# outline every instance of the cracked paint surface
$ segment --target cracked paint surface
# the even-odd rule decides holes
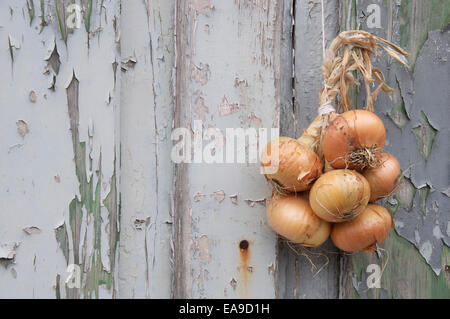
[[[388,130],[387,150],[399,158],[405,173],[404,184],[385,203],[395,214],[395,229],[383,247],[393,256],[383,276],[381,290],[366,292],[366,264],[383,262],[376,255],[331,256],[329,265],[315,277],[310,274],[310,265],[281,244],[265,223],[265,204],[270,192],[256,165],[172,165],[170,158],[172,126],[191,127],[194,119],[204,120],[205,128],[248,127],[279,127],[284,135],[297,135],[315,115],[318,91],[321,85],[321,49],[320,1],[229,1],[195,0],[178,3],[164,0],[122,1],[120,13],[117,0],[82,0],[82,28],[73,30],[66,25],[67,7],[73,0],[3,0],[0,9],[0,58],[8,64],[1,76],[0,115],[0,195],[0,211],[8,223],[0,223],[0,280],[9,290],[0,290],[0,296],[59,298],[97,297],[152,298],[183,297],[361,297],[380,297],[449,296],[449,174],[443,174],[443,159],[448,157],[449,118],[445,111],[449,98],[441,84],[448,83],[448,5],[445,1],[411,2],[395,0],[344,1],[340,9],[328,1],[325,10],[327,44],[338,30],[338,13],[343,12],[343,26],[366,28],[360,7],[376,1],[382,6],[382,24],[387,26],[382,36],[399,43],[412,53],[410,71],[389,62],[381,64],[395,90],[392,102],[381,96],[376,107]],[[81,290],[66,287],[67,265],[81,266]],[[354,94],[352,102],[361,102],[362,96]],[[29,289],[20,289],[24,281]]]
[[[443,159],[448,157],[450,150],[447,141],[450,136],[448,125],[450,118],[447,112],[442,112],[448,107],[448,90],[443,89],[444,83],[448,83],[450,70],[448,61],[449,55],[450,31],[443,31],[437,30],[428,32],[428,39],[424,44],[417,58],[414,71],[414,78],[408,73],[404,72],[401,84],[406,92],[409,86],[414,94],[408,106],[411,121],[402,129],[411,133],[405,134],[397,141],[395,135],[391,139],[391,147],[395,147],[394,141],[406,145],[401,148],[409,147],[403,151],[394,151],[400,162],[409,165],[415,163],[406,174],[409,178],[409,185],[414,188],[414,192],[404,204],[399,198],[399,206],[395,213],[395,219],[404,223],[404,227],[397,229],[398,233],[416,246],[438,276],[442,269],[441,253],[443,244],[450,245],[450,239],[449,235],[437,235],[432,230],[437,227],[445,234],[445,230],[450,219],[450,199],[442,193],[450,184],[448,169],[445,165]],[[402,197],[398,192],[393,198]],[[417,231],[421,237],[414,236]]]
[[[119,246],[119,298],[170,298],[173,294],[173,242],[172,238],[173,216],[173,164],[170,158],[171,145],[170,136],[172,132],[174,96],[173,86],[174,56],[175,1],[160,0],[122,1],[120,30],[121,44],[121,85],[121,112],[120,116],[121,156],[121,238]]]
[[[254,1],[193,1],[179,2],[177,6],[176,83],[175,127],[193,127],[195,119],[203,119],[204,131],[209,127],[216,128],[224,132],[224,128],[278,127],[280,54],[281,44],[282,1]],[[180,298],[215,298],[264,297],[271,298],[275,296],[275,273],[268,273],[266,265],[276,265],[276,238],[265,224],[265,206],[256,204],[252,209],[238,198],[259,200],[270,196],[270,186],[264,182],[257,165],[178,164],[175,169],[175,206],[174,235],[175,261],[174,296]],[[244,238],[251,243],[251,259],[242,260],[239,242]]]
[[[118,229],[116,162],[116,115],[118,111],[117,93],[114,89],[115,81],[111,64],[116,60],[117,50],[116,35],[112,25],[113,18],[118,16],[118,1],[82,1],[81,5],[85,13],[83,21],[89,20],[89,29],[97,30],[100,25],[104,28],[96,34],[86,32],[86,28],[71,30],[65,29],[64,8],[70,1],[31,0],[27,1],[2,1],[0,5],[0,40],[7,50],[1,50],[0,58],[11,62],[12,67],[0,75],[0,84],[8,90],[1,90],[0,98],[2,102],[0,152],[6,153],[0,157],[0,190],[5,201],[1,201],[2,217],[8,220],[8,225],[0,222],[0,243],[19,242],[13,261],[0,271],[0,280],[9,290],[0,290],[0,296],[39,298],[111,297],[115,295],[115,287]],[[71,264],[79,264],[82,270],[82,286],[79,290],[66,288],[67,268]],[[111,98],[109,105],[104,99],[109,93]],[[27,282],[27,290],[20,285]],[[88,38],[92,45],[86,45]]]
[[[395,88],[392,101],[383,95],[379,96],[375,106],[376,113],[382,118],[387,130],[387,138],[385,150],[398,158],[405,175],[402,183],[394,195],[381,202],[394,214],[395,230],[382,247],[390,252],[391,258],[382,277],[383,292],[376,290],[354,295],[359,298],[384,298],[427,298],[431,296],[449,297],[450,280],[443,270],[448,263],[448,247],[450,238],[446,232],[450,218],[449,199],[444,193],[450,184],[448,169],[442,158],[447,158],[450,151],[447,141],[449,137],[448,120],[448,89],[444,87],[449,80],[449,47],[448,12],[450,7],[448,1],[379,1],[383,29],[368,29],[365,20],[358,19],[359,27],[399,44],[411,53],[408,70],[386,59],[374,60],[385,74],[389,84]],[[352,290],[359,291],[357,285],[367,265],[377,260],[375,256],[359,254],[343,260],[344,269],[349,270],[353,269],[358,276],[358,281],[352,282],[345,274],[340,278],[344,297],[353,296]],[[371,1],[348,2],[350,15],[359,16]],[[355,97],[359,104],[364,103],[364,92]]]

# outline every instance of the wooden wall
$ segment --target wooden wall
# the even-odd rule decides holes
[[[450,298],[450,232],[448,144],[449,1],[389,0],[324,0],[323,14],[320,0],[129,0],[3,0],[0,4],[0,55],[4,70],[0,77],[0,297],[85,298]],[[272,190],[255,163],[174,163],[172,134],[178,127],[195,136],[200,121],[204,136],[214,136],[214,154],[220,154],[232,140],[219,138],[229,128],[280,128],[280,135],[297,137],[315,116],[322,82],[322,35],[327,45],[342,29],[364,29],[401,45],[411,53],[408,70],[383,56],[375,61],[395,89],[392,101],[381,95],[375,105],[376,113],[383,119],[388,133],[387,150],[399,158],[406,179],[397,193],[383,203],[395,214],[395,229],[383,247],[389,253],[344,255],[328,241],[321,249],[299,249],[278,238],[265,223],[265,203]],[[385,265],[380,288],[367,289],[368,264]],[[78,265],[81,286],[73,288],[68,265]],[[364,92],[352,91],[354,105],[364,104]]]

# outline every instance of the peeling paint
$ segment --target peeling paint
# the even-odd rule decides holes
[[[16,122],[17,128],[17,130],[19,134],[23,139],[29,132],[28,124],[23,120],[19,120]]]
[[[416,137],[418,147],[421,153],[425,160],[427,160],[431,153],[434,140],[438,131],[432,126],[428,120],[428,118],[425,113],[421,110],[421,124],[413,129],[413,132]]]
[[[230,104],[225,96],[224,95],[218,107],[219,114],[220,116],[224,116],[229,115],[235,113],[239,111],[239,104],[237,103]]]
[[[216,201],[218,201],[220,204],[224,199],[226,194],[225,193],[223,190],[219,190],[215,191],[213,195]]]
[[[205,101],[203,97],[200,96],[196,99],[195,104],[194,119],[197,120],[205,121],[206,119],[206,117],[209,112],[209,110],[207,106],[205,105]]]
[[[62,251],[65,258],[67,264],[69,264],[69,241],[68,237],[67,228],[65,222],[63,221],[60,225],[55,228],[55,233],[56,241],[58,242],[59,246],[59,247]]]
[[[29,96],[29,98],[30,102],[35,103],[37,98],[35,91],[30,91]]]
[[[195,65],[192,66],[192,72],[191,74],[192,78],[203,85],[204,85],[208,82],[211,72],[208,64],[199,63],[201,64],[199,66]]]
[[[26,0],[27,9],[30,21],[30,25],[31,25],[35,16],[34,0]]]
[[[211,10],[211,7],[210,0],[192,0],[190,1],[191,6],[195,9],[198,14],[209,14]]]
[[[137,61],[136,57],[127,57],[129,58],[122,59],[121,64],[121,69],[123,72],[127,72],[130,69],[134,68],[134,67],[137,62]],[[113,66],[114,68],[114,63]]]
[[[396,254],[390,261],[386,269],[382,285],[386,286],[389,298],[429,298],[429,296],[448,296],[448,283],[441,273],[450,239],[445,233],[436,237],[438,230],[444,230],[448,222],[447,206],[448,198],[442,191],[449,185],[448,174],[443,174],[444,169],[442,158],[448,157],[448,120],[442,111],[448,109],[448,99],[445,85],[448,81],[449,68],[448,59],[448,2],[434,1],[388,1],[380,2],[382,24],[385,28],[368,28],[364,20],[359,21],[361,28],[400,45],[410,53],[408,70],[389,60],[377,59],[377,65],[385,74],[387,83],[394,84],[393,101],[381,94],[374,106],[376,112],[384,121],[387,132],[385,151],[397,157],[404,171],[405,180],[393,196],[381,202],[393,213],[396,232],[390,236],[383,246]],[[352,1],[344,1],[343,8],[355,10],[356,16],[370,4],[370,0]],[[352,256],[343,258],[353,260],[352,266],[362,270],[371,260],[371,256],[363,257]],[[364,89],[355,96],[356,105],[362,105],[364,101]],[[380,298],[380,294],[369,292],[369,297]],[[350,13],[351,19],[355,13]]]
[[[39,234],[41,233],[41,229],[35,226],[29,226],[31,227],[27,227],[22,230],[29,235],[35,234]]]
[[[209,262],[211,258],[210,254],[209,241],[207,236],[206,235],[202,235],[199,239],[198,242],[198,246],[200,253],[200,259],[205,262]]]
[[[16,255],[16,249],[19,247],[20,243],[0,243],[0,260],[5,260],[9,261],[14,260],[14,259]]]
[[[412,183],[409,178],[403,178],[395,194],[395,197],[399,203],[400,206],[409,210],[412,209],[415,195],[416,193],[416,189]]]
[[[254,207],[256,203],[257,203],[263,206],[266,206],[267,202],[267,199],[265,198],[261,199],[254,199],[256,200],[250,199],[246,199],[244,200],[250,207]]]
[[[60,68],[61,64],[60,57],[57,48],[56,41],[49,57],[44,60],[48,62],[48,67],[49,65],[57,76],[59,73]]]
[[[398,90],[394,90],[392,94],[393,96],[393,105],[391,111],[390,110],[389,116],[395,124],[395,125],[401,129],[403,129],[407,124],[410,120],[410,119],[407,112],[405,107],[405,103],[402,95],[400,86],[397,78],[396,81]]]
[[[1,74],[0,81],[8,90],[2,92],[1,100],[9,105],[0,116],[5,138],[1,144],[8,156],[3,156],[0,175],[14,182],[5,189],[6,203],[4,214],[11,223],[0,226],[1,240],[11,242],[18,236],[25,241],[13,260],[18,280],[14,280],[10,271],[0,273],[0,281],[11,288],[0,294],[21,298],[55,298],[55,285],[61,285],[57,292],[58,298],[112,297],[116,294],[113,277],[117,277],[117,268],[114,264],[118,259],[116,252],[119,228],[116,195],[109,192],[117,192],[113,168],[115,164],[115,144],[120,141],[119,118],[119,89],[114,87],[111,61],[120,61],[118,55],[120,47],[116,41],[116,30],[111,26],[114,16],[119,17],[119,1],[93,1],[89,12],[90,1],[75,1],[81,6],[84,17],[90,14],[89,35],[84,28],[74,30],[64,25],[70,14],[65,11],[72,0],[29,0],[25,1],[5,0],[0,3],[1,39],[5,50],[0,50],[0,58],[15,65]],[[67,264],[78,264],[82,271],[82,290],[64,288]],[[95,33],[99,41],[89,49],[85,44]],[[52,199],[43,205],[37,198],[45,198],[52,194]],[[90,117],[95,125],[95,132],[88,126]],[[56,274],[60,274],[61,282],[55,283]],[[110,107],[104,102],[109,93]],[[55,228],[55,219],[61,221]],[[80,92],[75,98],[75,88]],[[52,267],[44,267],[45,262]],[[23,289],[24,281],[27,289]]]
[[[238,205],[238,195],[234,194],[235,195],[230,195],[229,197],[231,201],[234,205]]]
[[[134,224],[135,229],[138,230],[142,230],[145,228],[143,227],[148,227],[150,223],[150,217],[145,218],[147,219],[135,219]]]
[[[202,193],[199,192],[195,194],[194,197],[194,202],[198,202],[207,196]]]

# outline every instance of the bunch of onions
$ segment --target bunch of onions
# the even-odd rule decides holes
[[[362,213],[353,220],[343,223],[334,224],[332,229],[331,236],[333,243],[340,249],[349,252],[356,252],[361,251],[370,252],[376,249],[376,243],[382,244],[388,236],[391,228],[393,227],[393,221],[391,213],[383,206],[375,204],[369,204]]]
[[[273,230],[290,241],[309,247],[316,247],[320,245],[329,237],[331,229],[331,224],[323,220],[316,216],[310,206],[307,195],[302,194],[300,195],[283,195],[274,193],[270,202],[267,208],[267,221]]]
[[[332,121],[325,131],[322,140],[322,151],[327,161],[335,168],[347,168],[361,170],[367,167],[378,167],[381,154],[385,144],[386,134],[384,125],[380,118],[373,112],[366,110],[351,110],[343,113]]]
[[[333,40],[325,54],[322,69],[325,84],[319,94],[319,102],[318,115],[310,125],[297,140],[287,137],[281,137],[269,143],[261,155],[261,167],[266,179],[272,183],[275,189],[267,209],[267,220],[273,230],[290,241],[306,246],[316,247],[323,243],[331,233],[332,240],[338,248],[351,252],[356,251],[371,251],[376,249],[376,243],[383,243],[393,225],[392,217],[388,210],[382,206],[368,203],[391,194],[397,185],[400,174],[400,166],[395,157],[389,154],[383,154],[386,138],[386,132],[383,122],[374,112],[374,102],[382,89],[390,96],[392,89],[385,82],[385,77],[380,70],[372,65],[371,56],[380,54],[376,50],[380,48],[405,66],[408,53],[390,42],[362,30],[349,30],[343,32]],[[357,70],[361,71],[366,89],[366,105],[364,109],[348,110],[351,106],[347,88],[357,83],[353,72]],[[371,86],[378,81],[378,86],[372,91]],[[340,102],[338,110],[334,105],[336,101]],[[308,189],[309,193],[299,193]]]
[[[324,220],[335,223],[341,223],[352,219],[359,215],[367,206],[370,196],[370,186],[366,179],[356,171],[344,169],[332,170],[322,175],[314,184],[310,191],[309,198],[310,204],[315,214]]]
[[[322,163],[317,155],[310,149],[302,145],[295,139],[288,137],[281,137],[270,142],[263,151],[260,162],[262,170],[267,180],[271,181],[274,186],[281,192],[300,192],[311,188],[312,182],[321,175],[323,167]]]
[[[363,173],[363,175],[367,180],[370,186],[371,191],[371,195],[369,201],[372,202],[376,201],[381,198],[388,196],[394,191],[399,182],[401,174],[400,165],[397,159],[392,155],[387,153],[383,153],[381,157],[381,163],[379,167],[366,169]]]

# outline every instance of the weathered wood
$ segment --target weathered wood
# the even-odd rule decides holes
[[[118,17],[118,1],[83,1],[77,4],[82,21],[77,25],[77,18],[69,20],[71,12],[66,11],[71,1],[1,1],[0,6],[0,42],[2,46],[0,57],[5,67],[0,76],[0,131],[0,173],[1,201],[0,245],[1,281],[0,297],[79,298],[116,297],[118,221],[117,192],[117,142],[115,133],[119,108],[118,90],[119,78],[112,66],[118,59],[115,22]],[[70,288],[66,286],[67,268],[70,263],[80,267],[80,288]]]
[[[280,102],[280,66],[282,1],[253,1],[179,1],[177,5],[176,54],[176,105],[175,126],[195,130],[194,120],[202,120],[204,133],[209,127],[220,130],[225,135],[225,128],[265,128],[278,127]],[[258,164],[203,164],[178,164],[176,169],[175,226],[175,297],[215,298],[220,297],[264,297],[271,298],[275,296],[276,254],[276,236],[265,223],[264,199],[270,195],[270,188],[260,173]],[[216,152],[220,152],[223,146],[215,144]],[[232,143],[231,139],[226,139],[225,144]]]
[[[294,78],[295,100],[294,104],[295,124],[288,127],[295,127],[292,131],[286,132],[284,127],[282,131],[294,137],[299,137],[317,115],[317,109],[319,105],[318,95],[322,85],[323,77],[320,68],[323,60],[322,27],[322,9],[320,0],[311,1],[297,0],[295,4],[295,39]],[[280,263],[285,264],[282,275],[287,279],[283,280],[285,286],[280,288],[280,297],[289,298],[337,298],[339,285],[339,255],[337,250],[329,240],[321,247],[317,249],[297,247],[282,241],[280,245]],[[339,11],[338,3],[333,1],[324,1],[325,46],[338,34],[338,23]],[[282,127],[286,124],[282,122]]]
[[[401,67],[395,62],[382,57],[377,59],[375,63],[385,73],[388,84],[395,89],[392,102],[384,95],[380,95],[375,105],[376,113],[382,118],[387,130],[388,140],[385,150],[398,158],[403,170],[409,169],[405,174],[405,182],[393,196],[383,202],[395,215],[395,229],[383,246],[390,256],[382,277],[380,289],[367,289],[366,279],[369,274],[366,270],[369,264],[383,265],[386,261],[386,253],[381,261],[373,254],[358,254],[345,258],[343,264],[342,297],[347,298],[359,297],[364,298],[448,298],[450,294],[450,285],[448,270],[443,270],[448,263],[449,226],[449,199],[446,193],[450,184],[448,166],[441,158],[447,158],[450,151],[447,141],[449,137],[448,91],[449,73],[448,53],[449,33],[448,29],[450,1],[361,1],[357,2],[345,1],[342,19],[346,28],[352,27],[350,20],[361,28],[399,44],[411,53],[408,70]],[[374,11],[368,10],[368,5],[378,5],[380,16],[380,27],[376,27]],[[361,106],[364,102],[364,89],[353,99]]]
[[[384,57],[375,60],[394,89],[392,102],[381,93],[374,107],[389,131],[386,150],[399,158],[403,170],[407,169],[405,183],[394,196],[383,203],[395,213],[395,229],[382,247],[390,254],[378,289],[367,289],[368,264],[384,265],[387,256],[361,253],[343,257],[330,241],[321,248],[294,251],[267,226],[264,205],[271,191],[256,163],[205,163],[206,150],[201,163],[174,164],[173,128],[185,128],[193,138],[196,120],[202,121],[203,135],[215,135],[214,155],[226,150],[232,139],[220,141],[218,132],[225,136],[227,128],[280,128],[281,135],[298,137],[316,115],[322,79],[322,25],[320,0],[153,1],[85,0],[0,1],[0,59],[5,67],[0,76],[0,237],[0,297],[83,298],[190,298],[245,297],[288,298],[450,298],[449,203],[449,175],[446,159],[449,153],[448,58],[450,1],[429,1],[367,0],[325,1],[324,20],[326,46],[339,30],[362,28],[401,45],[411,53],[409,70]],[[80,266],[80,288],[69,288],[66,281],[70,264]],[[352,102],[362,106],[365,93],[354,88]],[[380,24],[375,20],[376,4],[380,10]],[[201,152],[210,142],[205,140]]]
[[[174,65],[174,27],[175,1],[122,1],[121,12],[121,71],[122,75],[121,90],[121,215],[122,220],[119,267],[120,298],[169,298],[172,294],[171,244],[172,222],[172,213],[173,163],[170,158],[171,144],[170,135],[172,130],[173,112],[173,93],[172,76]]]

